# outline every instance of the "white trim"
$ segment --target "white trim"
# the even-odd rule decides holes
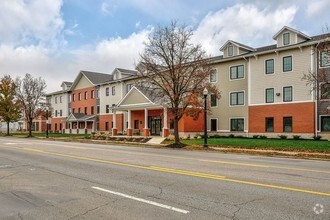
[[[126,98],[131,92],[132,94],[133,89],[137,90],[143,97],[149,101],[148,105],[149,104],[156,104],[154,103],[147,97],[138,89],[134,86],[130,89],[130,91],[123,97],[125,98],[123,98],[118,102],[117,106],[124,106],[135,105],[146,104],[144,103],[137,104],[121,105],[121,104]]]
[[[217,83],[218,79],[217,81],[218,78],[218,76],[217,72],[218,72],[216,68],[212,68],[210,76],[210,78],[209,82],[212,83]],[[211,82],[211,76],[213,69],[215,72],[215,81],[213,82]]]
[[[230,130],[218,130],[218,132],[230,132]]]
[[[282,46],[286,46],[291,45],[291,34],[288,30],[287,32],[283,32],[282,35]],[[289,34],[289,40],[288,44],[284,44],[284,36],[285,34]]]
[[[264,88],[264,103],[267,104],[271,103],[275,103],[275,98],[276,94],[275,89],[274,87],[270,88]],[[273,102],[266,102],[267,98],[267,89],[273,89]],[[283,94],[283,91],[282,92]]]
[[[248,105],[251,106],[257,106],[270,105],[274,105],[287,104],[291,104],[306,103],[313,103],[313,102],[309,100],[307,101],[300,101],[284,102],[268,103],[252,104]]]
[[[294,72],[293,71],[294,67],[293,62],[294,64],[294,57],[291,53],[290,55],[283,55],[281,60],[282,64],[282,70],[281,70],[283,74],[288,73]],[[284,57],[290,57],[291,55],[291,71],[284,71]]]
[[[211,105],[211,98],[212,94],[209,95],[210,99],[210,107],[213,108],[218,108],[219,107],[218,105],[219,101],[218,103],[218,98],[216,98],[216,105],[214,106]]]
[[[232,132],[245,132],[246,130],[245,131],[246,121],[246,117],[236,116],[238,117],[229,117],[229,131]],[[244,121],[244,127],[243,131],[231,131],[231,119],[243,119]]]
[[[325,131],[321,131],[321,117],[330,117],[330,115],[319,115],[318,117],[319,121],[318,126],[319,124],[317,131],[319,132],[323,132]],[[326,130],[325,132],[327,132]]]
[[[245,78],[245,73],[246,75],[245,71],[246,73],[245,68],[245,63],[242,64],[234,65],[229,66],[229,72],[228,70],[229,74],[229,81],[244,80]],[[235,67],[242,66],[243,64],[243,78],[239,78],[231,79],[231,67]],[[238,67],[237,70],[238,71]],[[238,76],[238,72],[237,73]]]
[[[230,107],[240,107],[245,106],[246,100],[245,102],[245,90],[239,90],[237,91],[229,91],[229,104],[228,102],[229,106]],[[231,102],[230,103],[231,99],[231,93],[240,93],[238,92],[243,92],[244,94],[243,96],[244,100],[243,99],[244,104],[242,105],[232,105],[230,104]]]
[[[264,59],[264,68],[263,72],[264,70],[264,75],[267,76],[273,76],[277,73],[276,72],[275,66],[276,68],[275,61],[276,63],[275,58],[274,56],[274,58]],[[273,60],[274,61],[273,65],[274,69],[274,72],[272,73],[267,74],[266,71],[266,61],[268,60]]]
[[[294,93],[294,86],[292,85],[284,85],[286,86],[282,86],[282,102],[285,103],[289,103],[287,102],[291,103],[295,100]],[[284,93],[284,88],[287,87],[291,87],[292,89],[292,95],[291,93],[292,97],[291,97],[292,99],[293,100],[289,101],[284,102],[284,96],[285,98]]]

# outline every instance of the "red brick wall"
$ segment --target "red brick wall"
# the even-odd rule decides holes
[[[109,115],[111,114],[107,115],[100,115],[99,118],[99,127],[100,131],[112,131],[113,114]],[[116,121],[118,132],[123,131],[123,114],[116,113]],[[105,124],[107,121],[109,125],[108,130],[105,130],[106,126]]]
[[[91,107],[94,106],[94,114],[96,114],[96,91],[95,87],[89,87],[87,88],[74,90],[71,94],[71,110],[72,112],[74,108],[75,109],[75,113],[78,113],[78,109],[81,108],[80,113],[84,113],[85,115],[85,107],[87,107],[87,114],[90,115],[91,113]],[[91,98],[91,91],[94,90],[94,98]],[[85,98],[85,93],[87,90],[88,96],[86,100]],[[79,93],[81,93],[81,100],[79,100]],[[73,101],[73,95],[75,95],[75,101]]]
[[[314,133],[315,118],[314,117],[315,109],[313,101],[308,103],[303,103],[281,104],[275,105],[253,106],[249,106],[249,132],[261,133],[265,132],[265,117],[274,117],[274,133],[279,133],[283,132],[283,117],[292,117],[292,133]]]
[[[62,129],[63,129],[67,128],[64,126],[66,126],[65,119],[67,118],[51,118],[51,125],[50,130],[55,131],[55,124],[57,124],[57,131],[61,130],[60,129],[60,125],[62,122]]]

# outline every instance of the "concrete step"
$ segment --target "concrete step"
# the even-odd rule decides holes
[[[149,144],[161,144],[165,139],[166,138],[160,137],[153,137],[146,143]]]

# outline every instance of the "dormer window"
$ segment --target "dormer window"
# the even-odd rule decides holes
[[[233,56],[233,46],[228,46],[227,51],[227,56]]]
[[[289,45],[290,43],[290,33],[284,33],[283,36],[283,45]]]

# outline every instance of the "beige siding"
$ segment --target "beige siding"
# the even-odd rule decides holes
[[[218,131],[230,131],[230,118],[245,118],[245,127],[244,131],[248,129],[248,105],[247,101],[248,95],[248,85],[247,81],[248,77],[248,62],[243,59],[239,60],[219,63],[213,66],[217,71],[217,81],[216,85],[221,92],[221,98],[218,102],[217,107],[212,107],[211,110],[212,114],[208,118],[216,118],[218,121]],[[229,93],[235,91],[244,91],[244,106],[230,106],[230,100]],[[245,66],[244,73],[245,78],[236,80],[230,80],[230,66],[243,65]],[[210,129],[210,119],[207,127]]]
[[[103,85],[100,88],[100,114],[106,114],[106,110],[105,106],[108,105],[111,107],[114,104],[118,104],[122,97],[122,84],[121,82],[117,82],[115,83]],[[115,86],[115,95],[112,95],[112,87]],[[106,90],[107,86],[109,89],[109,96],[106,96]]]
[[[288,86],[293,86],[293,102],[309,101],[312,99],[310,94],[309,89],[306,85],[306,82],[302,80],[303,74],[307,72],[311,67],[311,47],[305,47],[301,49],[294,49],[286,51],[280,52],[277,54],[274,52],[264,55],[250,58],[251,68],[251,76],[250,78],[251,82],[250,89],[251,101],[250,105],[261,104],[265,104],[265,88],[274,88],[274,93],[280,93],[280,97],[275,95],[274,103],[283,103],[283,87]],[[283,72],[283,57],[292,55],[292,71],[288,72]],[[274,59],[274,74],[265,75],[265,61],[269,59]]]
[[[121,104],[122,105],[128,105],[144,103],[149,103],[149,100],[144,96],[136,89],[134,89],[131,93],[127,95]]]
[[[67,117],[68,115],[68,93],[64,92],[64,93],[53,95],[52,95],[51,99],[52,117],[55,118],[55,112],[57,109],[58,114],[57,117]],[[59,115],[61,109],[62,111],[62,116]],[[57,96],[57,103],[55,103],[55,99]],[[60,102],[60,97],[62,97],[62,102]]]
[[[91,87],[93,86],[91,83],[86,77],[82,76],[78,82],[74,89],[81,89]]]
[[[279,47],[288,46],[288,45],[284,45],[283,42],[284,41],[283,34],[286,33],[290,33],[290,43],[289,45],[296,44],[297,42],[297,34],[294,32],[287,30],[285,30],[281,32],[278,36],[276,40],[277,40],[277,46]]]

